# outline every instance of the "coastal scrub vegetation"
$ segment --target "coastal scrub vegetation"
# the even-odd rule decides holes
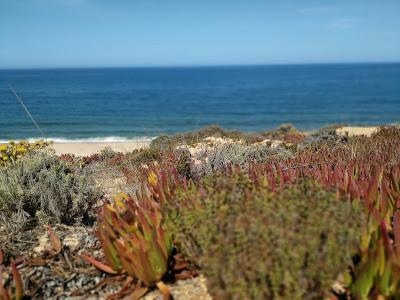
[[[302,140],[305,135],[291,124],[283,124],[273,130],[258,132],[244,132],[233,130],[227,130],[215,125],[209,126],[196,131],[194,131],[183,133],[179,133],[171,136],[163,135],[158,137],[151,142],[150,148],[166,151],[173,149],[177,146],[182,145],[192,145],[203,142],[207,138],[213,137],[214,138],[228,138],[232,140],[241,140],[247,143],[252,143],[259,142],[266,139],[272,139],[281,140],[287,142],[298,142]]]
[[[0,224],[6,226],[9,230],[16,231],[41,223],[50,224],[55,223],[68,224],[93,222],[92,206],[100,198],[100,192],[95,189],[85,175],[83,171],[69,166],[57,156],[46,151],[29,153],[5,168],[0,169]]]
[[[270,192],[267,184],[257,183],[240,170],[222,175],[218,174],[206,177],[197,186],[179,187],[180,191],[173,196],[167,207],[171,231],[174,235],[177,243],[187,257],[198,264],[208,280],[211,295],[219,299],[320,299],[326,296],[333,281],[347,269],[360,241],[360,229],[364,218],[359,205],[338,199],[334,193],[326,191],[314,183],[306,181],[288,188],[282,193]]]
[[[28,153],[48,148],[51,143],[46,141],[40,140],[32,143],[26,141],[16,142],[12,141],[8,143],[0,145],[0,167],[3,167],[12,162],[16,161]]]
[[[5,211],[11,212],[2,219],[15,218],[22,208],[31,220],[45,217],[54,225],[65,223],[70,225],[91,215],[97,215],[95,242],[74,252],[69,252],[64,236],[57,244],[57,254],[44,258],[44,264],[54,264],[54,257],[69,270],[72,263],[76,270],[99,270],[102,280],[85,291],[69,288],[62,293],[65,297],[95,292],[110,294],[111,300],[129,296],[137,300],[156,286],[167,300],[174,294],[173,282],[179,279],[192,279],[200,274],[206,278],[208,293],[215,299],[400,299],[400,128],[393,126],[382,127],[370,137],[339,135],[333,126],[307,135],[286,124],[274,131],[250,134],[231,131],[213,127],[191,133],[157,138],[149,148],[125,154],[117,153],[80,158],[69,156],[57,157],[44,151],[28,154],[0,169],[0,199]],[[104,198],[101,206],[95,209],[94,202],[102,199],[85,175],[86,170],[100,163],[105,167],[112,167],[123,175],[127,185],[134,187],[131,195],[121,194],[114,198]],[[32,279],[27,276],[32,265],[22,263],[22,282],[28,295]],[[65,216],[49,205],[49,199],[56,200]],[[105,290],[107,286],[116,284],[119,289]],[[7,258],[14,256],[8,249]]]

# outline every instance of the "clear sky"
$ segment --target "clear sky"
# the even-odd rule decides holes
[[[375,62],[400,61],[400,0],[318,0],[273,0],[73,0],[0,0],[0,68],[72,67],[119,66],[154,66],[260,64],[337,62]]]

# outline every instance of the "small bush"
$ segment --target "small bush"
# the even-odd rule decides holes
[[[337,133],[336,129],[341,127],[341,125],[330,125],[332,126],[327,126],[322,128],[306,137],[303,141],[301,145],[303,147],[318,147],[322,145],[326,145],[332,147],[337,146],[338,144],[347,142],[349,140],[348,136],[341,135],[337,134]]]
[[[119,160],[112,164],[123,166],[126,167],[133,167],[135,168],[145,164],[160,160],[162,156],[160,151],[155,149],[137,149],[129,153],[128,153],[122,156]]]
[[[101,158],[102,159],[111,159],[117,155],[119,153],[115,151],[110,147],[105,147],[105,148],[101,150],[99,155]]]
[[[291,124],[287,124],[282,124],[280,125],[276,128],[272,130],[259,133],[265,140],[265,138],[269,138],[277,140],[281,140],[287,142],[293,143],[297,143],[301,142],[304,138],[304,134]]]
[[[281,147],[272,148],[268,145],[262,144],[250,144],[250,145],[235,143],[226,143],[212,147],[207,147],[196,153],[192,156],[194,162],[191,168],[191,173],[193,178],[200,178],[206,175],[210,175],[214,172],[222,170],[230,165],[239,166],[244,168],[248,167],[250,163],[261,163],[279,159],[284,160],[292,157],[292,153],[288,150]]]
[[[241,173],[227,176],[215,175],[204,179],[201,188],[196,189],[192,183],[187,189],[176,192],[173,200],[169,206],[170,226],[175,236],[175,242],[192,261],[200,266],[202,273],[206,276],[211,294],[217,299],[321,299],[325,297],[336,277],[350,265],[352,256],[357,249],[359,238],[359,228],[362,222],[362,211],[347,201],[336,200],[336,194],[324,190],[312,182],[307,182],[287,188],[282,194],[276,194],[268,191],[266,187],[256,187],[247,175]]]
[[[192,177],[192,161],[190,152],[186,149],[177,149],[179,150],[175,151],[176,157],[176,169],[179,175],[184,178],[189,179]]]
[[[291,124],[282,124],[273,130],[260,132],[244,132],[233,130],[227,130],[215,125],[209,126],[201,129],[197,131],[193,131],[184,133],[180,133],[170,136],[161,136],[153,140],[150,146],[151,148],[166,151],[171,150],[180,145],[192,145],[201,142],[206,138],[210,137],[221,138],[229,138],[235,140],[241,140],[249,144],[256,143],[268,138],[281,140],[292,143],[298,143],[304,138],[304,134],[302,133]]]
[[[11,164],[6,168],[0,170],[0,222],[9,228],[20,229],[27,225],[35,224],[38,220],[51,223],[56,222],[70,224],[89,221],[90,214],[92,206],[101,195],[93,188],[93,184],[88,180],[82,170],[76,169],[67,164],[55,155],[44,152],[38,152],[21,158],[18,162]]]
[[[132,155],[127,155],[126,158],[128,160],[133,164],[138,166],[139,165],[150,163],[154,161],[157,161],[161,159],[161,155],[160,151],[153,149],[141,149],[143,150],[138,150],[133,152]]]

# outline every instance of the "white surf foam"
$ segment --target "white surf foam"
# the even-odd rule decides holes
[[[39,140],[52,141],[56,143],[71,143],[88,142],[99,143],[122,142],[147,142],[152,140],[156,138],[156,137],[143,136],[139,137],[135,137],[131,138],[114,136],[107,137],[100,137],[78,138],[69,138],[51,137],[47,138],[39,137],[33,137],[25,139],[19,139],[13,140],[17,142],[22,141],[34,142]],[[11,140],[0,140],[0,143],[7,143]]]

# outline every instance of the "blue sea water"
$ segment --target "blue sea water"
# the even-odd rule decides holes
[[[224,127],[250,131],[270,129],[282,123],[291,123],[302,129],[314,129],[328,124],[341,123],[361,125],[400,123],[400,64],[326,64],[322,65],[296,65],[217,67],[143,68],[63,69],[23,70],[0,70],[0,140],[35,138],[42,136],[10,90],[8,84],[12,85],[44,132],[44,137],[62,139],[137,139],[196,129],[212,124],[218,124]]]

